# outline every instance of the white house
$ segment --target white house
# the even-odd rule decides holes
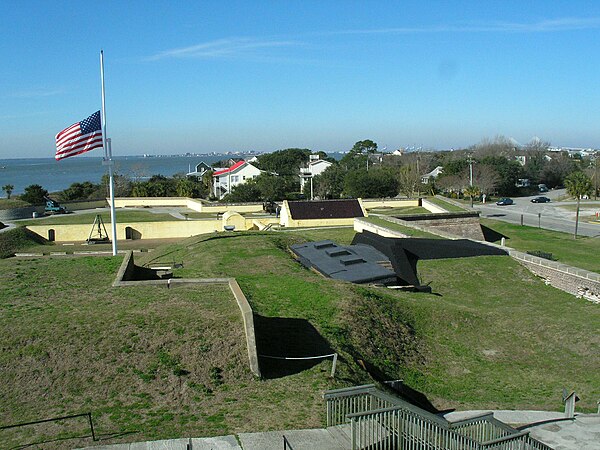
[[[234,187],[258,176],[262,172],[259,169],[247,162],[242,160],[234,164],[228,168],[216,169],[213,175],[213,193],[218,199],[222,199],[226,194],[230,193]]]
[[[332,163],[324,160],[319,159],[319,155],[310,155],[309,160],[307,167],[300,167],[300,184],[301,192],[303,192],[306,183],[310,183],[313,177],[322,173],[329,167],[333,164]],[[311,191],[311,199],[313,197]]]
[[[432,179],[436,179],[443,171],[443,167],[438,165],[435,169],[421,177],[421,183],[424,184],[428,184]]]

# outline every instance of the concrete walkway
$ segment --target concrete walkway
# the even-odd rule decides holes
[[[493,412],[496,419],[509,424],[523,431],[530,431],[530,436],[557,450],[600,450],[600,414],[576,414],[575,419],[565,419],[564,413],[560,412],[536,411],[520,411],[500,410]],[[493,411],[480,410],[482,411],[462,411],[449,413],[444,416],[448,421],[456,421]]]
[[[231,435],[207,438],[180,439],[89,447],[88,450],[186,450],[190,441],[192,450],[282,450],[284,435],[294,450],[350,450],[350,425],[344,425],[324,429],[287,430],[256,433],[241,433],[236,436]],[[577,414],[574,419],[564,420],[564,413],[540,411],[493,411],[495,418],[519,428],[524,431],[529,431],[531,436],[556,450],[600,450],[600,414]],[[447,420],[454,421],[483,414],[491,411],[465,411],[453,412],[444,416]]]

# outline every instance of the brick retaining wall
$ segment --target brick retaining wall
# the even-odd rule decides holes
[[[510,249],[509,252],[510,256],[519,262],[536,275],[544,279],[546,283],[558,289],[596,303],[600,303],[600,274],[577,268]]]

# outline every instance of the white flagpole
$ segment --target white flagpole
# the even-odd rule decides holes
[[[116,221],[114,190],[113,165],[112,156],[111,140],[107,138],[106,127],[105,91],[103,51],[101,49],[100,56],[101,75],[102,95],[102,112],[101,116],[102,122],[103,140],[105,155],[103,162],[103,165],[108,165],[109,177],[110,203],[111,213],[112,235],[112,246],[113,256],[117,256],[117,244]]]

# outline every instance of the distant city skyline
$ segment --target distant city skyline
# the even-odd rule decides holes
[[[525,144],[536,136],[558,147],[600,148],[600,91],[596,88],[600,62],[600,4],[593,2],[442,1],[424,2],[297,1],[145,2],[104,1],[91,10],[73,1],[10,0],[0,3],[2,35],[0,78],[0,158],[54,156],[54,134],[100,109],[99,51],[105,50],[108,136],[113,139],[113,154],[120,155],[246,152],[269,152],[294,146],[330,153],[348,151],[357,140],[371,139],[389,150],[410,146],[437,149],[464,148],[501,135]],[[101,156],[101,150],[94,150],[89,156]]]

